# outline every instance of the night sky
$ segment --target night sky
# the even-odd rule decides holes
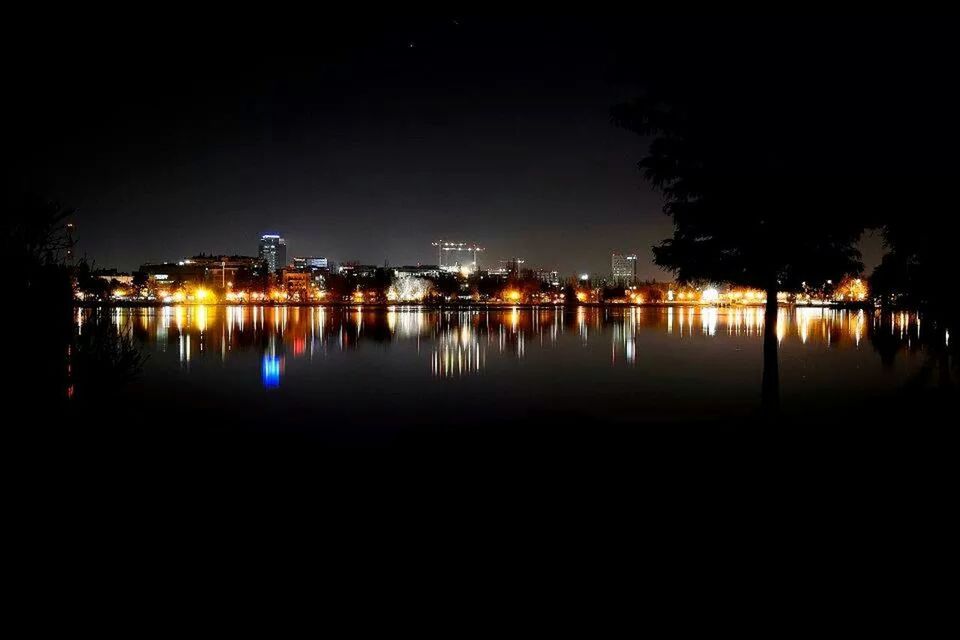
[[[753,31],[753,24],[733,20],[702,42],[683,35],[676,20],[502,19],[443,17],[389,20],[329,19],[320,24],[207,25],[136,23],[136,28],[64,27],[44,35],[43,43],[17,53],[25,62],[12,71],[8,82],[22,98],[13,116],[12,146],[17,154],[13,174],[25,187],[78,209],[79,251],[100,266],[132,270],[143,262],[171,260],[203,252],[255,254],[259,235],[273,231],[286,237],[289,255],[323,255],[335,260],[395,265],[436,262],[431,240],[470,240],[488,248],[480,263],[489,268],[514,255],[526,259],[526,266],[607,273],[611,251],[638,252],[641,276],[667,278],[650,261],[650,246],[671,234],[671,220],[660,211],[661,201],[634,168],[646,149],[645,140],[610,124],[610,107],[636,89],[621,80],[621,48],[651,41],[662,51],[679,41],[705,57],[725,39]],[[869,267],[878,260],[875,240],[864,258]],[[811,24],[778,25],[795,36]]]

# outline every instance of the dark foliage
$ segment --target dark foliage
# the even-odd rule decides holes
[[[141,367],[144,359],[130,334],[120,335],[108,316],[100,316],[77,336],[73,328],[73,282],[99,293],[105,293],[110,284],[91,275],[91,268],[85,260],[74,266],[72,262],[73,244],[69,219],[74,212],[56,203],[34,196],[17,195],[6,199],[2,234],[3,248],[1,265],[7,275],[16,298],[30,309],[32,317],[25,334],[19,339],[10,341],[13,361],[21,368],[16,392],[22,400],[45,407],[50,414],[66,409],[68,398],[105,397],[121,388]]]
[[[62,408],[66,399],[67,377],[67,359],[71,336],[71,316],[72,294],[70,271],[66,262],[71,246],[67,220],[72,212],[56,203],[38,197],[20,194],[5,194],[2,219],[2,248],[0,252],[0,264],[9,285],[8,296],[31,311],[31,320],[9,343],[8,357],[18,366],[18,375],[13,378],[13,396],[26,403],[46,407],[53,411]]]
[[[653,248],[656,263],[675,272],[681,281],[703,279],[735,283],[769,290],[798,288],[803,281],[822,281],[862,270],[855,243],[871,216],[856,204],[860,185],[849,155],[855,116],[836,107],[839,77],[811,63],[811,57],[786,45],[773,45],[764,56],[734,43],[718,50],[715,56],[670,60],[662,71],[645,77],[638,97],[613,109],[615,123],[650,139],[648,155],[638,164],[645,178],[664,194],[664,211],[674,218],[674,236]]]
[[[19,195],[6,197],[4,204],[0,260],[7,280],[16,290],[13,294],[33,296],[35,291],[44,289],[56,272],[66,278],[65,262],[73,248],[67,220],[74,212],[53,201],[47,201],[35,196]]]
[[[613,108],[614,123],[649,139],[649,152],[639,165],[644,176],[664,195],[664,211],[673,217],[674,236],[654,248],[655,261],[686,281],[701,278],[759,287],[767,290],[767,327],[776,321],[776,291],[795,289],[804,281],[819,282],[862,270],[855,243],[864,228],[883,226],[890,253],[873,280],[877,290],[903,293],[908,300],[936,307],[956,306],[947,285],[955,282],[956,217],[945,210],[957,178],[955,97],[949,84],[952,35],[948,26],[908,20],[871,23],[790,20],[682,24],[682,29],[649,36],[624,58],[625,78],[638,84],[637,98]],[[778,385],[777,350],[773,331],[765,332],[764,398],[773,399]],[[938,222],[944,214],[952,220],[945,227]]]
[[[133,379],[141,371],[146,359],[137,345],[130,330],[120,332],[107,313],[99,313],[96,317],[85,325],[84,330],[75,339],[70,355],[74,401],[82,403],[102,402]]]
[[[959,273],[956,256],[957,235],[960,230],[956,217],[945,216],[931,224],[920,219],[910,220],[903,218],[892,221],[884,227],[884,238],[889,251],[870,278],[871,289],[878,298],[886,304],[922,308],[953,321],[960,315],[956,293],[956,284]]]

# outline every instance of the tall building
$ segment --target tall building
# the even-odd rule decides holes
[[[266,234],[261,237],[259,248],[259,257],[268,265],[268,270],[271,274],[287,265],[286,258],[286,243],[284,239],[278,235]]]
[[[637,256],[632,254],[628,255],[614,253],[612,256],[612,279],[615,284],[623,286],[629,286],[636,283],[637,275],[637,271],[636,267],[637,261]]]

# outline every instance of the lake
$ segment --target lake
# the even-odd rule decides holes
[[[198,306],[144,308],[75,309],[76,330],[82,332],[95,314],[106,314],[121,331],[130,331],[148,358],[139,376],[115,395],[127,418],[138,414],[184,428],[302,433],[335,443],[387,443],[412,430],[507,429],[564,423],[631,425],[750,420],[759,413],[764,320],[762,307],[685,307],[681,306],[541,308],[302,307]],[[780,345],[780,380],[782,415],[813,423],[841,414],[853,418],[918,380],[931,360],[920,339],[926,327],[916,313],[784,307],[775,329]]]

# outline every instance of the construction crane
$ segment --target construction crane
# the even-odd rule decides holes
[[[438,266],[442,269],[461,264],[461,261],[456,260],[454,265],[450,265],[444,258],[449,255],[449,252],[456,252],[459,254],[465,252],[472,255],[473,272],[477,270],[478,266],[477,253],[485,251],[485,248],[481,247],[474,243],[456,242],[441,240],[432,243],[432,246],[437,247],[438,254]]]

